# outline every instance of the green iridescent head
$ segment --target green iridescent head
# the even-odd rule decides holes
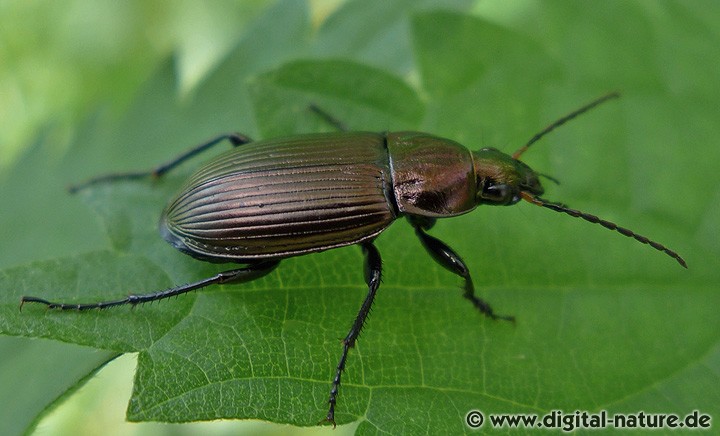
[[[539,180],[539,175],[528,166],[522,162],[494,148],[485,148],[472,152],[477,183],[476,204],[501,205],[512,205],[521,200],[523,192],[532,195],[533,197],[542,195],[544,190]]]

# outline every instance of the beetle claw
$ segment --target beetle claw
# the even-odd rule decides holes
[[[318,426],[323,425],[328,423],[332,423],[333,429],[335,429],[337,425],[334,419],[334,406],[331,406],[326,417],[318,422],[317,424]]]

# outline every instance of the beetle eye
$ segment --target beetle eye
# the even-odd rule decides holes
[[[482,192],[482,197],[487,203],[501,205],[511,205],[516,203],[521,199],[508,184],[497,184],[489,183],[484,186]]]

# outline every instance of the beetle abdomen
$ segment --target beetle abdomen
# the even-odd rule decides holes
[[[225,261],[292,256],[356,243],[375,236],[387,227],[395,218],[394,208],[390,202],[392,186],[383,135],[371,133],[335,133],[307,135],[246,144],[219,156],[194,174],[176,199],[172,201],[164,213],[161,223],[161,231],[167,240],[185,252],[208,260]]]

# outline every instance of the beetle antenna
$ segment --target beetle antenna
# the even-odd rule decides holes
[[[513,159],[518,159],[529,147],[551,131],[578,116],[603,103],[611,99],[620,97],[619,92],[611,92],[595,100],[576,110],[552,123],[540,132],[534,135],[525,145],[520,148],[512,155]]]
[[[570,208],[559,203],[550,202],[522,191],[519,195],[525,200],[536,205],[544,207],[555,211],[564,213],[574,217],[580,218],[589,222],[600,225],[606,228],[617,232],[625,236],[630,237],[641,243],[650,245],[653,248],[666,254],[674,259],[683,267],[688,268],[685,260],[677,253],[661,244],[621,226],[609,221],[604,220],[594,215],[576,210]]]

